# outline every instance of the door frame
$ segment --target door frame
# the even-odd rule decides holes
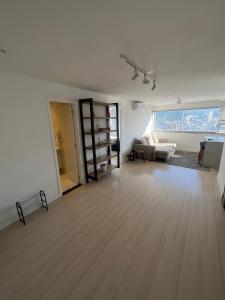
[[[51,108],[50,105],[51,102],[60,103],[71,104],[73,109],[74,138],[76,147],[77,164],[78,170],[78,174],[79,182],[77,186],[84,183],[83,177],[82,162],[82,158],[80,154],[81,142],[79,136],[80,138],[79,132],[80,134],[79,127],[79,120],[77,112],[77,106],[74,97],[47,97],[46,100],[47,103],[48,117],[50,133],[50,137],[51,145],[53,153],[55,170],[56,171],[57,183],[58,191],[59,195],[63,195],[63,191],[62,190],[60,176],[59,167],[55,145],[55,141],[54,130],[52,122]]]

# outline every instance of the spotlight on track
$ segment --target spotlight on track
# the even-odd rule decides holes
[[[134,74],[132,78],[132,80],[133,80],[137,79],[138,75],[139,77],[136,67],[134,70]]]
[[[147,78],[147,76],[145,74],[144,77],[143,84],[149,84],[150,82]]]
[[[7,51],[4,49],[0,48],[0,54],[7,54]]]
[[[155,90],[157,86],[156,85],[156,76],[152,74],[156,72],[152,72],[154,71],[148,72],[147,70],[140,66],[134,61],[127,56],[123,54],[120,54],[120,57],[125,60],[125,62],[129,65],[134,68],[134,73],[131,79],[134,81],[135,80],[141,75],[144,77],[142,83],[145,84],[149,84],[151,80],[152,82],[153,80],[152,90]]]
[[[153,79],[153,83],[152,90],[155,90],[156,88],[156,84],[155,79]]]

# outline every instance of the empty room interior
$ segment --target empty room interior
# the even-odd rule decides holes
[[[178,1],[147,0],[133,1],[117,0],[113,1],[93,0],[55,1],[1,0],[0,21],[0,269],[0,300],[65,300],[225,300],[225,43],[225,2],[220,0]]]

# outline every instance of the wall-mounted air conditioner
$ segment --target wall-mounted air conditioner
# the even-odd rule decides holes
[[[145,106],[144,102],[138,101],[133,101],[133,109],[136,110],[144,110]]]

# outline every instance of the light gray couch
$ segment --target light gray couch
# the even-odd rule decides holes
[[[144,151],[144,157],[146,160],[150,160],[154,161],[158,159],[167,161],[171,158],[174,153],[176,149],[176,145],[175,143],[171,143],[166,139],[161,139],[156,143],[151,145],[147,144],[142,144],[138,143],[138,139],[137,141],[136,139],[133,145],[133,150],[138,151]]]

